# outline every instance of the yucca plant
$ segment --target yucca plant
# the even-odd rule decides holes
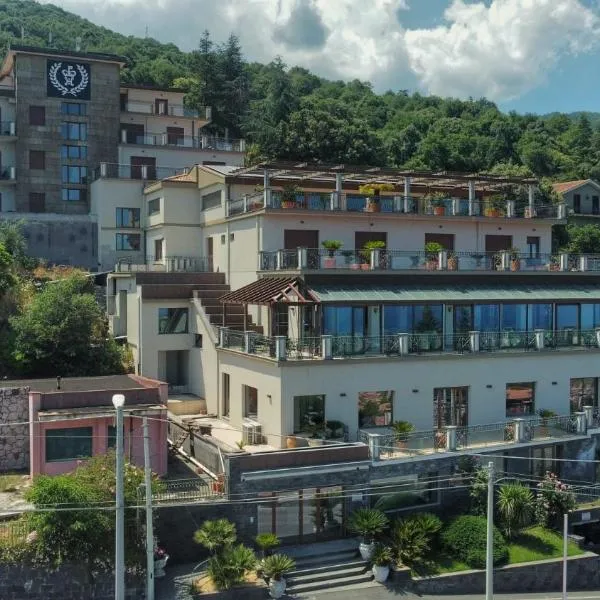
[[[371,560],[374,565],[384,567],[390,565],[393,560],[393,553],[391,548],[383,544],[377,544],[374,549]]]
[[[272,549],[278,547],[280,544],[280,540],[275,534],[271,533],[261,533],[256,536],[255,539],[256,544],[262,552],[264,558]]]
[[[293,570],[295,567],[295,561],[287,555],[281,554],[275,554],[265,558],[260,565],[265,576],[272,580],[277,581],[281,580],[286,573]]]
[[[421,523],[416,519],[410,517],[405,519],[396,521],[392,526],[390,536],[392,543],[392,549],[399,564],[412,564],[420,561],[430,549],[430,537],[426,532],[421,529]]]
[[[507,538],[512,538],[532,522],[534,513],[534,496],[530,489],[520,483],[517,482],[513,483],[508,483],[501,486],[498,494],[497,507],[500,514],[504,532]]]
[[[256,564],[256,558],[253,551],[242,544],[226,546],[220,554],[212,556],[208,562],[207,572],[215,585],[220,590],[226,590],[237,584],[244,583],[247,573],[253,570]]]
[[[352,513],[349,520],[348,527],[350,530],[360,535],[364,538],[365,543],[371,543],[374,538],[385,530],[388,524],[388,520],[384,513],[376,509],[366,508],[360,508]]]
[[[194,534],[194,541],[208,549],[212,553],[217,553],[222,549],[235,543],[237,537],[235,525],[226,519],[206,520],[199,529]]]

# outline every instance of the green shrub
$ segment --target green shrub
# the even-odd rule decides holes
[[[418,513],[408,517],[416,523],[417,527],[427,535],[430,546],[436,546],[439,540],[439,534],[443,526],[441,519],[437,515],[430,513]]]
[[[220,590],[226,590],[237,584],[243,583],[247,573],[255,567],[256,563],[256,559],[253,551],[242,544],[225,546],[219,554],[211,556],[208,562],[207,572],[215,585]]]
[[[348,526],[350,530],[362,536],[368,544],[371,542],[375,536],[382,533],[387,528],[388,520],[386,516],[379,510],[368,508],[359,508],[350,515]]]
[[[292,571],[295,567],[295,561],[286,555],[280,554],[275,554],[264,559],[261,566],[265,576],[270,579],[279,581],[287,572]]]
[[[442,542],[445,549],[455,559],[466,563],[473,568],[484,568],[486,564],[486,517],[467,515],[456,518],[442,533]],[[493,535],[493,549],[494,565],[502,564],[508,560],[508,551],[505,539],[500,531],[494,526]]]
[[[413,518],[408,518],[396,521],[392,526],[390,534],[392,550],[397,563],[400,564],[409,565],[420,562],[430,550],[429,537],[420,527],[418,521]]]
[[[211,552],[218,553],[223,549],[234,544],[237,538],[235,525],[226,519],[219,519],[217,520],[207,520],[202,525],[194,534],[194,541],[208,549]]]
[[[414,492],[400,492],[382,496],[380,496],[374,504],[374,508],[384,512],[414,506],[423,503],[421,495]]]
[[[530,525],[533,519],[534,505],[534,496],[530,489],[520,483],[508,483],[501,486],[498,494],[497,507],[500,514],[503,528],[505,534],[509,539],[517,535],[521,530]]]
[[[280,546],[280,540],[275,534],[271,533],[261,533],[256,536],[255,539],[256,544],[261,551],[265,554],[274,548]]]

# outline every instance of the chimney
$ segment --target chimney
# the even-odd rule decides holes
[[[56,389],[59,390],[61,389],[61,376],[57,376],[56,378],[57,384]]]

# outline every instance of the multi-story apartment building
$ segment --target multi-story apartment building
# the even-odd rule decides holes
[[[112,268],[115,261],[142,247],[139,234],[142,182],[181,172],[188,166],[205,162],[242,165],[244,147],[243,140],[220,139],[206,134],[203,128],[211,122],[211,111],[208,107],[199,112],[185,108],[182,91],[123,86],[119,78],[125,59],[113,55],[13,46],[8,52],[0,71],[0,219],[23,219],[30,253],[53,262],[105,269]],[[116,184],[92,187],[91,182],[101,177]],[[115,204],[116,197],[123,201]]]
[[[596,453],[600,326],[600,264],[595,256],[552,255],[552,226],[566,223],[566,205],[544,203],[537,191],[536,180],[275,162],[246,168],[208,165],[145,186],[146,256],[139,264],[122,264],[108,279],[109,316],[114,333],[128,338],[140,374],[168,382],[173,394],[187,392],[203,399],[210,417],[188,417],[187,424],[212,424],[213,434],[195,443],[207,457],[207,440],[232,451],[225,468],[233,493],[267,495],[298,488],[287,500],[258,507],[256,531],[274,530],[284,537],[309,539],[306,533],[284,524],[283,506],[292,503],[300,513],[320,494],[347,490],[353,498],[340,501],[341,514],[363,498],[366,485],[400,491],[408,486],[417,504],[436,504],[442,496],[429,489],[432,476],[454,473],[461,453],[495,456],[500,470],[532,475],[556,468],[556,458],[575,459],[557,467],[566,478],[593,479],[594,474],[575,460]],[[400,437],[390,425],[407,420],[416,431]],[[246,457],[236,454],[239,439],[246,441]],[[372,184],[384,185],[378,196]]]

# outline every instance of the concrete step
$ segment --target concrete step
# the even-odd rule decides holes
[[[374,578],[370,571],[362,574],[358,574],[347,576],[335,577],[333,572],[325,580],[305,583],[296,583],[290,582],[286,587],[286,593],[293,595],[305,594],[309,592],[324,591],[344,587],[354,586],[371,582]]]
[[[368,562],[358,559],[354,561],[341,563],[326,563],[325,565],[323,561],[314,564],[323,565],[321,566],[311,566],[313,565],[306,566],[301,563],[297,562],[295,570],[287,574],[285,578],[291,578],[302,577],[308,574],[318,574],[325,573],[329,574],[332,570],[341,569],[366,569],[368,566]]]
[[[353,549],[354,550],[344,550],[333,552],[320,554],[318,553],[308,556],[299,556],[294,558],[296,565],[296,570],[304,570],[314,568],[319,568],[326,565],[338,565],[355,562],[360,560],[360,558],[357,550]]]
[[[366,563],[355,566],[340,565],[332,566],[327,570],[318,570],[296,571],[287,575],[286,579],[290,585],[301,585],[313,583],[321,583],[343,578],[363,576],[364,574],[372,575]]]
[[[368,598],[369,590],[372,590],[376,588],[381,589],[383,585],[372,580],[364,582],[354,583],[336,586],[331,589],[327,589],[309,590],[305,593],[301,592],[294,592],[294,598],[298,600],[314,600],[316,596],[330,592],[334,592],[338,598],[344,592],[348,591],[354,593],[349,597],[357,598],[357,590],[364,590],[365,598]]]

